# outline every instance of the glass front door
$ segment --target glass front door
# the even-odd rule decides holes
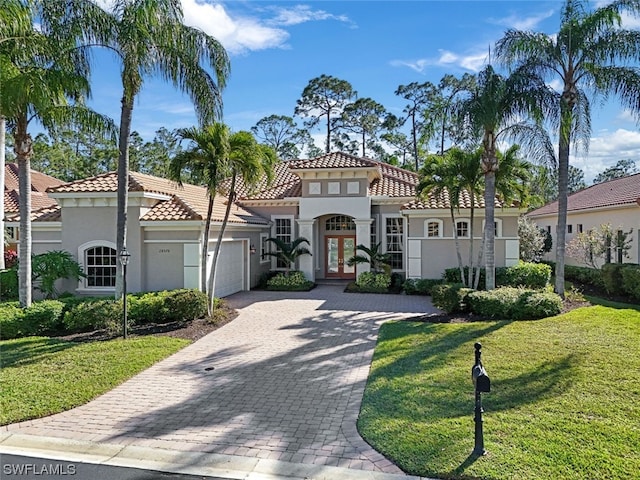
[[[347,265],[348,259],[355,255],[355,237],[351,236],[326,236],[326,278],[338,278],[351,279],[355,278],[355,266],[351,266]]]

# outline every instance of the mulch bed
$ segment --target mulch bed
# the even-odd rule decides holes
[[[131,327],[128,333],[130,337],[151,335],[160,336],[167,336],[195,341],[203,337],[213,331],[228,323],[238,316],[238,312],[224,304],[214,312],[214,318],[203,318],[185,322],[157,323],[150,323]],[[55,337],[61,340],[78,342],[101,341],[117,338],[119,335],[115,336],[103,330],[87,332]]]

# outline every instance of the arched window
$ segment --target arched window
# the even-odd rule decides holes
[[[339,215],[328,218],[325,223],[325,231],[348,231],[356,229],[355,223],[351,217],[343,215]]]
[[[443,236],[443,221],[439,219],[426,219],[425,222],[425,234],[427,238],[439,238]]]
[[[118,259],[115,243],[105,241],[93,241],[81,245],[78,250],[78,258],[83,260],[85,272],[87,276],[84,280],[84,288],[93,289],[111,289],[115,287],[116,282]]]

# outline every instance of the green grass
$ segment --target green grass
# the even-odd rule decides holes
[[[617,309],[596,306],[577,309],[563,315],[537,321],[517,322],[504,321],[449,324],[394,322],[382,325],[358,423],[359,431],[369,443],[409,473],[440,478],[480,479],[619,479],[638,478],[640,467],[640,313],[632,309]],[[492,381],[492,392],[483,395],[485,446],[489,453],[483,457],[470,456],[474,445],[474,395],[470,374],[476,341],[483,343],[483,362]]]
[[[590,295],[584,295],[585,298],[591,303],[595,305],[600,305],[616,309],[632,309],[640,311],[640,305],[613,301]]]
[[[160,360],[174,353],[190,342],[188,340],[158,336],[149,336],[100,342],[77,343],[44,337],[30,337],[0,342],[2,368],[0,372],[0,425],[8,424],[61,412],[85,403],[119,384]]]

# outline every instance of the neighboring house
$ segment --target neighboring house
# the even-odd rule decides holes
[[[56,201],[47,195],[46,190],[50,187],[54,187],[63,184],[63,181],[36,171],[31,170],[31,193],[32,211],[36,211],[56,205]],[[5,221],[9,221],[18,215],[19,209],[19,192],[18,165],[15,163],[6,163],[5,168],[4,205],[4,213]],[[17,225],[12,222],[10,226],[5,226],[9,243],[7,249],[16,250],[19,238]]]
[[[610,224],[614,230],[620,230],[627,231],[633,228],[631,248],[629,252],[629,258],[625,258],[624,262],[638,263],[640,258],[640,173],[594,185],[574,193],[568,196],[567,221],[567,231],[566,238],[568,242],[581,232],[586,232],[603,224]],[[551,260],[555,260],[555,250],[558,203],[555,201],[527,214],[538,226],[548,231],[553,237],[553,250],[546,256]],[[583,265],[578,260],[567,257],[566,262],[572,265]],[[612,258],[616,261],[615,253]]]
[[[442,198],[431,198],[427,201],[416,201],[417,174],[383,163],[342,153],[330,153],[314,159],[284,162],[277,165],[275,180],[250,192],[241,185],[224,238],[216,279],[216,296],[223,296],[255,286],[262,274],[272,269],[285,269],[275,257],[263,255],[273,246],[267,239],[274,236],[288,243],[299,236],[308,238],[313,256],[301,256],[296,267],[310,279],[355,279],[357,273],[368,270],[368,265],[347,266],[357,244],[370,246],[381,241],[383,251],[390,254],[393,270],[411,278],[440,278],[445,268],[457,266],[448,201]],[[181,188],[167,180],[133,172],[130,176],[127,239],[127,247],[131,255],[128,272],[128,285],[131,292],[199,286],[201,244],[207,205],[206,189],[188,184]],[[82,294],[108,294],[114,291],[116,268],[116,173],[109,173],[48,189],[48,195],[58,201],[58,205],[40,211],[33,219],[34,253],[57,249],[70,251],[84,267],[89,276],[78,285],[66,284],[64,289]],[[510,265],[518,262],[517,208],[505,208],[496,200],[496,266]],[[464,259],[468,248],[470,198],[463,196],[456,226]],[[210,238],[210,251],[213,251],[227,202],[225,197],[217,196]],[[478,252],[483,226],[483,199],[476,198],[475,240]]]

